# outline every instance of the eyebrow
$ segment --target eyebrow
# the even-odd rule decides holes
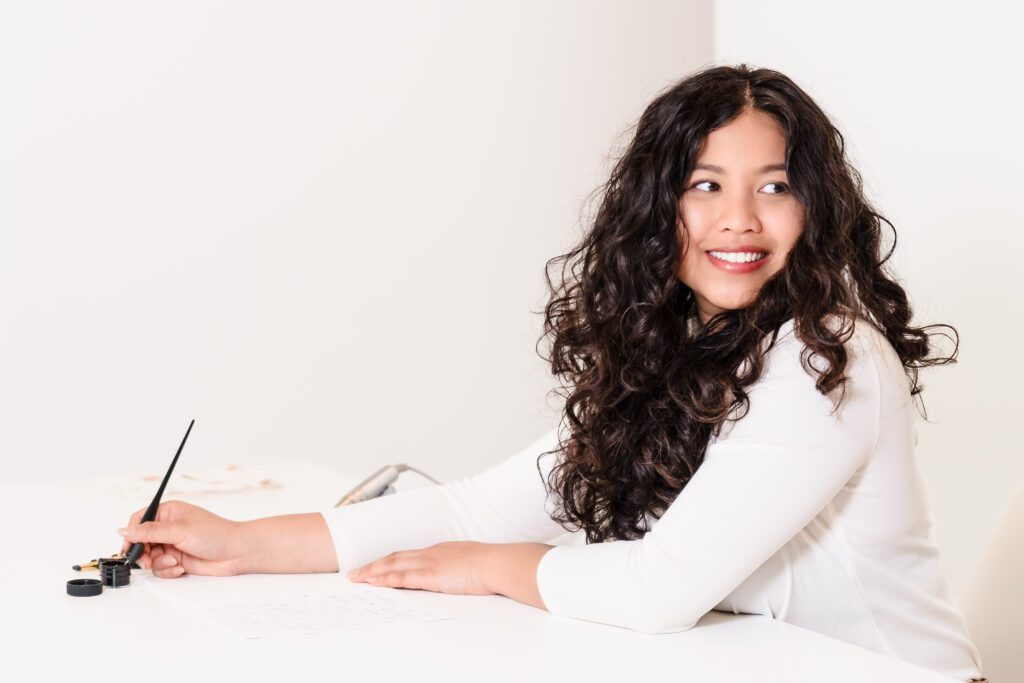
[[[706,170],[718,173],[724,175],[726,174],[723,168],[719,166],[710,164],[699,163],[694,166],[694,170]],[[781,163],[779,164],[772,164],[766,165],[757,170],[758,173],[766,173],[772,171],[786,171],[786,164]]]

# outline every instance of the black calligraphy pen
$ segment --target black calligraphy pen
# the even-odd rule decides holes
[[[195,420],[193,418],[180,445],[155,496],[140,521],[140,523],[146,523],[154,520],[163,494],[166,486],[171,476],[177,461],[188,437]],[[134,562],[144,549],[144,544],[140,542],[136,542],[131,547],[125,559],[128,564]]]

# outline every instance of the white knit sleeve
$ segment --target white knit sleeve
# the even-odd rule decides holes
[[[538,590],[547,609],[556,615],[615,625],[646,633],[676,632],[690,628],[818,514],[866,461],[877,440],[880,421],[880,380],[873,352],[855,335],[847,345],[848,354],[846,398],[836,416],[829,415],[834,403],[815,389],[814,380],[800,365],[801,342],[793,335],[768,351],[763,377],[748,391],[750,409],[722,439],[708,446],[705,459],[685,488],[642,539],[575,546],[556,546],[543,556],[537,570]]]
[[[393,494],[351,505],[321,511],[330,532],[341,573],[363,565],[395,551],[422,548],[441,542],[468,540],[492,543],[543,542],[565,533],[564,529],[549,518],[553,505],[546,494],[545,482],[558,454],[545,455],[538,466],[538,458],[544,451],[554,451],[558,445],[557,426],[502,462],[473,476],[462,478],[452,483]]]

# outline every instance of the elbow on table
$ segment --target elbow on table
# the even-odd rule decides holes
[[[667,634],[684,632],[693,628],[699,620],[700,616],[693,617],[679,614],[653,614],[636,620],[629,628],[637,632],[649,635]]]
[[[639,622],[630,627],[630,629],[648,636],[652,636],[663,635],[669,633],[680,633],[691,630],[696,625],[698,620],[648,620]]]
[[[554,610],[549,608],[549,612],[565,617],[585,620],[615,626],[647,635],[667,634],[684,632],[694,627],[703,615],[699,614],[692,610],[667,610],[661,605],[641,605],[634,603],[628,608],[621,606],[617,609],[585,613],[581,610],[577,612]]]
[[[692,629],[707,611],[706,606],[692,594],[690,590],[681,591],[676,587],[686,583],[681,581],[673,581],[676,586],[663,585],[658,587],[648,584],[641,595],[634,595],[633,608],[630,615],[631,629],[644,634],[663,634],[683,632]]]

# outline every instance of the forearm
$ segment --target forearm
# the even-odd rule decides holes
[[[539,543],[493,544],[485,569],[490,590],[496,593],[543,610],[547,610],[539,593],[536,580],[537,568],[543,555],[555,546]]]
[[[338,571],[337,559],[329,531],[320,513],[303,513],[263,518],[240,523],[239,535],[242,549],[239,561],[239,573],[314,573]]]

